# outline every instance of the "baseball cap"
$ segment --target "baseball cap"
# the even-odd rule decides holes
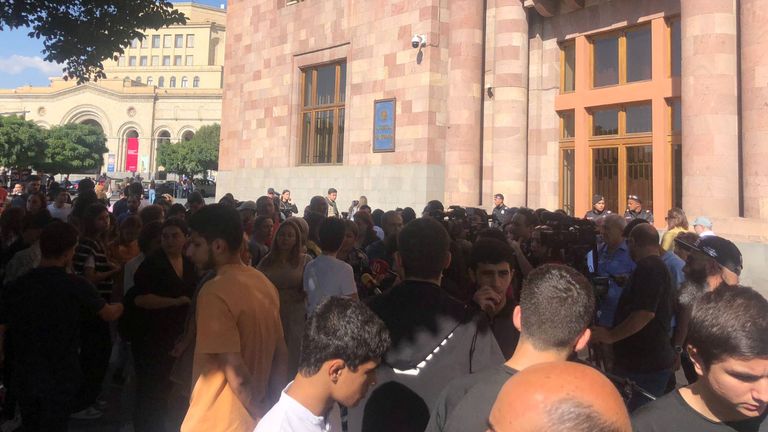
[[[693,226],[700,225],[711,229],[712,227],[712,223],[709,218],[703,216],[699,216],[694,220],[693,225]]]
[[[681,246],[685,249],[701,253],[715,260],[721,266],[731,271],[739,276],[743,268],[742,254],[733,242],[718,236],[705,236],[699,238],[693,243],[685,241],[679,237],[675,238],[675,243]]]
[[[627,196],[628,201],[629,200],[633,200],[638,202],[641,203],[643,202],[639,196],[634,194],[631,194]]]
[[[277,194],[276,190],[274,188],[270,187],[271,188],[268,188],[267,194]]]

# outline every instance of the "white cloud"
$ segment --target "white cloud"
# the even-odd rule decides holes
[[[28,69],[32,69],[49,76],[58,76],[62,74],[62,65],[49,62],[47,62],[38,56],[30,56],[12,55],[8,57],[0,57],[0,73],[11,75],[17,75],[22,73]]]

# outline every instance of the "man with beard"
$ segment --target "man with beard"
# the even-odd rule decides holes
[[[731,241],[717,236],[704,236],[697,239],[693,242],[688,241],[686,237],[675,238],[675,245],[687,253],[686,263],[682,270],[686,279],[680,288],[680,294],[678,299],[677,324],[673,338],[673,344],[676,355],[675,367],[681,363],[689,382],[694,382],[697,378],[691,362],[683,352],[683,346],[687,335],[692,305],[704,292],[710,291],[723,287],[731,287],[739,285],[739,276],[743,267],[741,252]]]
[[[197,296],[196,315],[197,325],[193,367],[192,392],[189,409],[181,428],[182,432],[251,431],[276,400],[286,381],[285,362],[287,355],[279,313],[279,301],[276,288],[262,273],[242,262],[240,256],[243,239],[243,230],[240,217],[235,209],[220,204],[204,207],[190,217],[189,225],[192,232],[186,255],[202,270],[216,270],[216,275],[202,286]]]

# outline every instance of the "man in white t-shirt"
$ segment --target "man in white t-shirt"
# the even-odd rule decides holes
[[[299,370],[293,381],[284,389],[279,400],[260,421],[254,432],[327,432],[332,430],[327,416],[336,402],[348,408],[357,405],[375,384],[377,367],[390,345],[390,337],[385,325],[368,307],[356,300],[342,297],[331,297],[320,304],[306,325],[302,342]]]
[[[350,265],[336,258],[337,253],[341,246],[345,235],[346,227],[343,220],[333,217],[328,217],[319,227],[319,246],[322,250],[322,254],[307,264],[304,271],[303,282],[304,289],[307,295],[307,314],[311,315],[316,307],[326,298],[334,296],[344,296],[356,299],[358,298],[353,269]]]
[[[72,210],[71,204],[67,203],[69,196],[66,190],[62,189],[50,192],[51,197],[53,195],[53,202],[47,206],[49,212],[53,218],[60,220],[63,222],[68,222],[68,218]]]

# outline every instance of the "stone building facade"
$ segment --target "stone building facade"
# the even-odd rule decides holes
[[[591,207],[592,194],[605,194],[610,210],[624,212],[627,194],[639,194],[656,215],[657,226],[662,229],[668,208],[682,206],[691,219],[702,214],[714,220],[716,232],[742,242],[748,263],[765,263],[768,238],[768,172],[761,164],[768,150],[767,64],[765,28],[768,0],[425,0],[367,2],[358,0],[249,0],[232,3],[228,15],[219,191],[231,191],[238,197],[256,198],[268,187],[291,189],[300,204],[334,186],[343,207],[362,194],[377,208],[411,206],[419,210],[431,198],[453,204],[491,207],[493,193],[505,193],[507,205],[564,209],[580,217]],[[380,101],[394,99],[394,151],[379,152],[374,148]]]
[[[112,176],[121,177],[128,174],[132,167],[145,178],[151,178],[157,171],[156,148],[163,141],[174,142],[191,138],[201,126],[220,122],[223,72],[226,14],[226,10],[190,3],[173,4],[189,18],[187,24],[146,31],[144,40],[134,40],[117,61],[110,60],[103,63],[107,79],[81,85],[58,78],[52,78],[48,87],[24,87],[0,90],[0,113],[23,113],[25,117],[44,127],[69,123],[88,123],[99,127],[106,133],[108,150],[102,170]],[[129,157],[129,140],[137,143],[135,159]]]

